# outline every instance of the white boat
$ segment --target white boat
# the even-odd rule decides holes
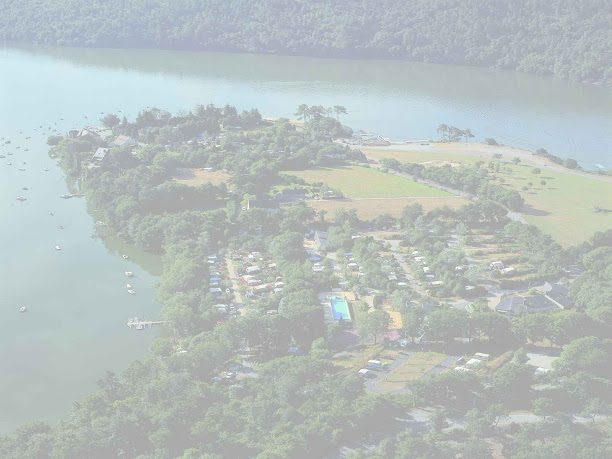
[[[129,271],[126,271],[125,274],[126,277],[132,277],[134,276],[133,272]]]
[[[26,306],[22,306],[19,308],[19,312],[22,313],[26,312],[27,311],[27,307]]]
[[[27,200],[27,198],[23,196],[19,196],[18,195],[17,200],[22,202]]]
[[[122,257],[125,261],[126,260],[129,258],[128,255],[124,254],[123,253]]]
[[[56,244],[55,249],[56,251],[60,251],[62,250],[61,246],[57,245]]]
[[[130,295],[135,295],[136,293],[134,290],[130,289],[127,290]]]
[[[128,283],[127,285],[126,283],[126,287],[128,290],[132,289],[132,285]]]

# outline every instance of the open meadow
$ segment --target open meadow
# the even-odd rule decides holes
[[[318,211],[325,211],[331,220],[337,211],[341,209],[355,209],[360,219],[372,219],[383,214],[388,214],[398,218],[406,206],[417,203],[421,205],[426,211],[445,206],[452,208],[457,208],[467,203],[465,198],[453,195],[443,190],[402,177],[370,168],[358,166],[350,167],[328,168],[285,172],[285,174],[297,176],[311,184],[322,183],[343,193],[346,199],[326,200],[307,200],[308,205]]]
[[[379,161],[384,158],[392,158],[402,162],[412,162],[430,166],[439,166],[445,164],[472,165],[479,161],[499,160],[501,164],[500,170],[494,173],[495,178],[501,185],[510,187],[518,191],[524,197],[526,205],[521,214],[526,222],[533,224],[565,246],[581,243],[589,238],[596,232],[612,228],[612,178],[563,168],[522,150],[492,147],[475,144],[470,151],[470,145],[455,145],[456,152],[447,144],[431,144],[426,151],[416,145],[411,149],[367,148],[363,150],[369,160]],[[498,151],[502,155],[502,159],[495,159],[492,154]],[[521,160],[517,165],[510,160],[515,157]]]
[[[359,166],[350,166],[348,167],[324,168],[286,172],[288,174],[296,176],[311,184],[323,183],[332,188],[341,191],[347,198],[383,198],[418,197],[436,197],[451,196],[447,192],[406,178],[382,172],[371,168]]]

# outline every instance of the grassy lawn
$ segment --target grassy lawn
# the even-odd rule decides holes
[[[382,344],[372,345],[365,345],[354,351],[346,351],[341,353],[332,359],[334,364],[343,369],[354,371],[357,371],[365,366],[369,360],[375,358],[383,349]]]
[[[406,206],[417,203],[421,205],[426,212],[436,208],[447,206],[454,209],[460,207],[468,202],[465,198],[448,195],[441,197],[383,198],[378,199],[374,198],[351,200],[326,200],[308,201],[308,205],[316,211],[324,210],[327,214],[327,220],[333,220],[336,212],[340,209],[355,209],[359,218],[366,220],[371,220],[382,214],[389,214],[394,217],[399,217]]]
[[[447,355],[434,352],[419,352],[409,356],[407,360],[397,367],[389,371],[377,384],[378,388],[384,391],[396,391],[404,388],[405,384],[421,377],[428,371],[445,360]]]
[[[426,151],[410,151],[388,150],[362,148],[361,149],[368,159],[379,161],[382,159],[395,159],[403,163],[420,163],[426,166],[431,165],[458,164],[472,164],[484,159],[475,156],[465,155],[450,152]]]
[[[180,168],[174,178],[177,183],[179,183],[190,186],[197,187],[207,183],[214,185],[219,185],[223,183],[229,183],[230,175],[221,171],[206,171],[202,169],[184,168]]]
[[[292,171],[284,173],[302,178],[308,183],[316,183],[320,182],[340,191],[348,198],[389,198],[412,197],[435,197],[450,196],[450,194],[442,190],[401,177],[369,168],[357,166],[338,168],[324,168],[301,171]]]
[[[524,198],[528,206],[524,214],[525,220],[539,228],[564,246],[574,245],[588,239],[596,232],[612,228],[612,213],[595,212],[596,205],[605,209],[612,209],[612,180],[599,176],[581,175],[568,170],[524,163],[518,165],[508,162],[503,162],[502,170],[496,174],[500,182],[519,191]],[[398,151],[363,148],[367,157],[374,160],[385,158],[393,158],[403,162],[413,162],[433,166],[451,163],[471,165],[478,161],[488,162],[493,159],[491,154],[471,154],[449,151]],[[541,174],[532,174],[534,167],[541,168]],[[540,180],[545,180],[546,184],[542,185]],[[504,157],[510,159],[511,153]],[[526,185],[529,189],[523,190]]]
[[[612,228],[612,213],[596,212],[594,207],[598,206],[607,209],[612,209],[612,181],[596,176],[592,177],[542,168],[540,174],[533,174],[533,165],[505,165],[505,167],[497,176],[507,186],[511,186],[522,194],[529,208],[524,214],[525,219],[550,235],[563,245],[567,246],[579,243],[591,237],[595,232]],[[522,189],[528,185],[528,190]],[[543,186],[541,180],[546,182]]]

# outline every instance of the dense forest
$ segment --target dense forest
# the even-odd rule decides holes
[[[612,47],[612,11],[607,0],[412,0],[339,0],[332,2],[296,0],[140,0],[136,1],[112,0],[83,2],[78,0],[1,0],[0,40],[67,46],[138,48],[156,48],[292,54],[322,57],[383,58],[439,63],[494,67],[565,78],[577,81],[607,84],[612,78],[610,51]]]

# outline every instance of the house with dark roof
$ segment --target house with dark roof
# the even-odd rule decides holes
[[[524,313],[539,313],[552,311],[560,309],[558,305],[551,301],[544,295],[539,294],[526,296],[512,294],[503,296],[495,307],[495,311],[509,315],[516,315]]]
[[[495,306],[495,310],[503,314],[512,315],[517,315],[525,312],[525,297],[518,295],[505,295],[501,297],[499,303]]]
[[[276,194],[274,198],[280,205],[284,205],[302,201],[304,201],[306,197],[306,191],[302,188],[286,188]]]
[[[525,312],[530,313],[539,313],[552,311],[560,309],[557,305],[550,301],[543,295],[533,295],[525,298]]]
[[[552,284],[550,289],[545,294],[546,298],[560,308],[565,309],[573,306],[573,303],[569,296],[569,292],[567,286],[560,284]]]

